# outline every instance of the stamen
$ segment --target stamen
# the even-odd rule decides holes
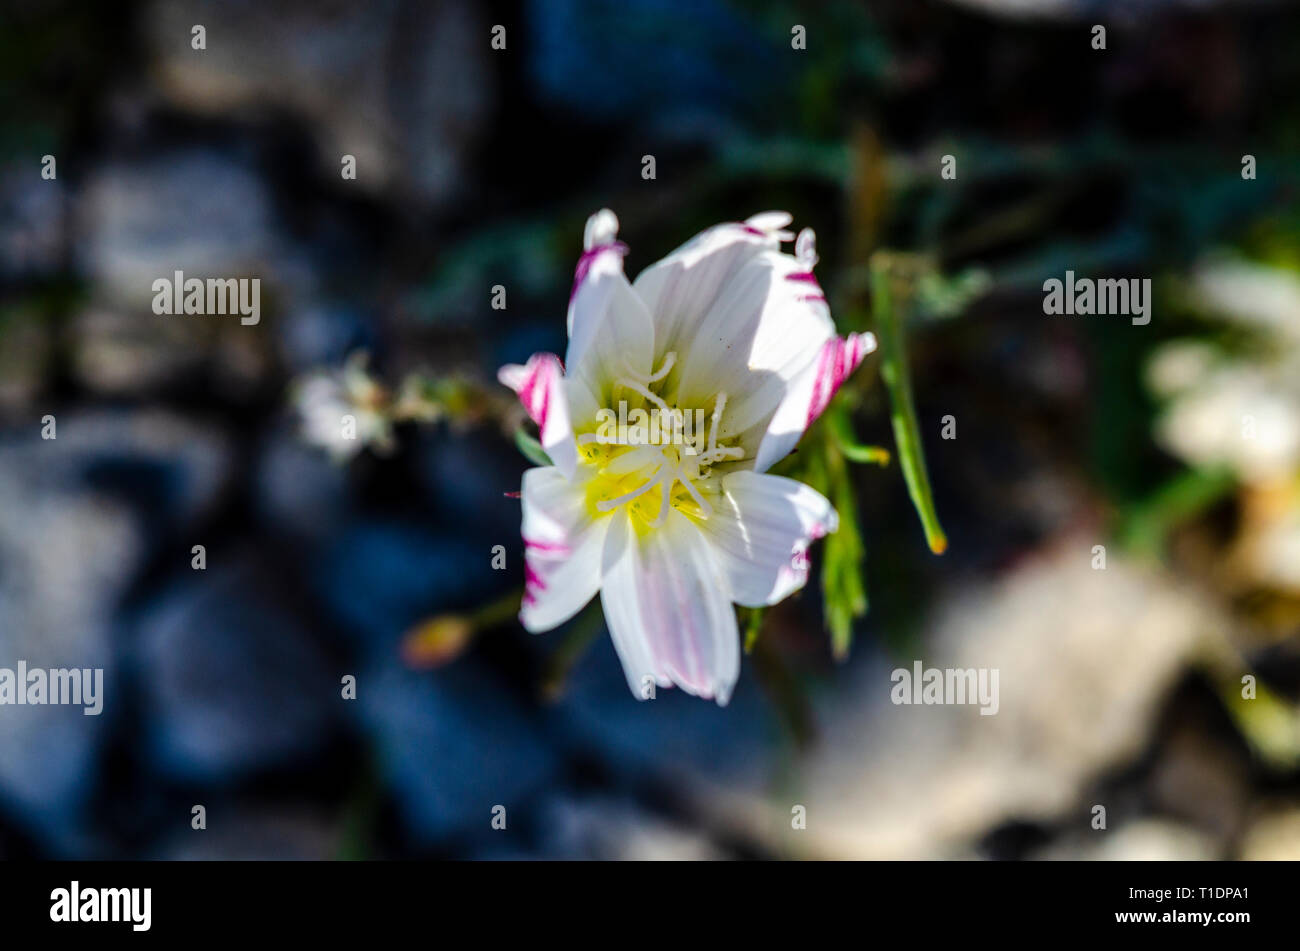
[[[677,435],[684,428],[683,410],[675,408],[670,410],[665,414],[661,414],[661,431],[667,442],[675,444]]]
[[[663,363],[658,371],[655,372],[649,377],[647,382],[651,383],[660,381],[670,372],[675,362],[676,356],[676,352],[670,351],[665,354]]]
[[[665,354],[663,363],[658,371],[653,371],[649,376],[645,376],[632,365],[628,356],[623,353],[622,360],[625,371],[633,378],[640,380],[648,384],[660,381],[672,370],[677,353],[670,351]]]
[[[654,527],[662,524],[666,518],[670,506],[671,492],[676,476],[671,479],[664,479],[662,483],[662,489],[660,505],[658,512],[650,524]]]
[[[597,510],[604,512],[611,511],[639,497],[658,485],[663,479],[663,474],[661,473],[642,486],[622,496],[608,500],[601,500],[596,503]]]
[[[712,455],[717,448],[717,432],[723,409],[726,403],[726,396],[725,392],[719,392],[716,399],[711,419],[711,429],[707,446],[706,456]]]
[[[647,524],[651,526],[663,525],[671,508],[686,501],[679,497],[675,503],[676,485],[679,481],[697,509],[691,516],[708,519],[715,511],[702,492],[704,485],[714,485],[706,467],[725,460],[745,459],[745,448],[738,446],[719,446],[718,439],[725,438],[721,430],[721,420],[727,404],[727,393],[718,391],[711,413],[711,422],[706,449],[677,444],[672,438],[679,432],[684,432],[687,412],[702,416],[703,409],[685,411],[669,407],[664,400],[649,390],[649,384],[667,376],[675,362],[675,353],[667,352],[660,368],[642,383],[639,374],[629,366],[628,372],[638,379],[620,378],[614,384],[637,393],[658,409],[666,441],[650,445],[637,445],[600,461],[598,470],[608,478],[619,479],[641,472],[648,473],[647,481],[631,491],[616,497],[596,501],[595,506],[599,512],[610,512],[657,489],[660,495],[658,510]],[[609,439],[591,433],[578,436],[579,443],[584,445],[592,442],[609,443]]]
[[[602,470],[611,475],[618,476],[627,475],[652,466],[661,469],[665,461],[663,455],[655,446],[639,446],[626,451],[612,460]]]
[[[615,384],[634,391],[653,404],[664,414],[668,414],[670,409],[664,400],[650,391],[646,386],[626,378],[620,378],[615,380]]]
[[[707,520],[713,514],[713,510],[711,506],[703,497],[691,480],[683,479],[682,483],[700,508],[702,517]]]
[[[701,465],[710,465],[720,461],[729,460],[739,460],[744,458],[744,447],[724,447],[713,448],[700,456],[699,461]]]

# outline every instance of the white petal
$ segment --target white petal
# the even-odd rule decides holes
[[[850,333],[847,337],[826,339],[815,360],[791,382],[781,403],[769,421],[755,458],[755,471],[762,472],[792,451],[802,435],[824,410],[840,386],[855,371],[867,354],[876,349],[875,335]]]
[[[739,634],[724,575],[699,527],[674,509],[660,526],[641,534],[634,529],[625,511],[615,512],[606,542],[601,598],[606,620],[633,694],[643,699],[647,683],[675,684],[688,693],[727,704],[739,672]]]
[[[639,274],[632,286],[647,306],[655,322],[655,341],[660,355],[668,350],[684,350],[725,286],[740,268],[762,251],[779,248],[779,234],[769,234],[769,226],[775,225],[777,231],[790,221],[789,216],[781,211],[756,216],[744,224],[728,223],[707,229]]]
[[[757,214],[747,219],[745,224],[754,229],[773,234],[785,240],[794,237],[784,230],[793,220],[793,216],[787,212],[781,211],[771,211]]]
[[[616,241],[619,228],[619,223],[615,214],[610,209],[602,209],[589,217],[584,229],[584,250],[591,250],[600,246],[612,244]]]
[[[811,271],[791,256],[766,249],[753,257],[729,278],[696,332],[682,365],[677,396],[680,406],[709,406],[718,391],[728,394],[722,433],[730,438],[754,430],[748,450],[753,451],[772,416],[784,398],[789,385],[814,364],[825,343],[835,335],[826,300]]]
[[[533,468],[524,473],[521,493],[523,509],[522,533],[525,547],[525,593],[520,618],[525,628],[532,632],[549,630],[571,618],[595,595],[600,585],[602,551],[609,522],[608,518],[592,519],[586,504],[586,486],[571,481],[555,467]]]
[[[723,497],[713,502],[714,513],[699,525],[714,548],[715,556],[726,572],[733,601],[751,607],[773,605],[805,585],[808,574],[808,549],[811,542],[838,529],[838,516],[828,500],[811,487],[791,479],[741,470],[723,477]]]
[[[569,404],[564,383],[563,370],[558,357],[549,353],[539,353],[530,358],[526,365],[513,364],[502,367],[498,373],[498,380],[516,392],[529,415],[539,427],[540,442],[552,461],[567,476],[573,475],[577,462],[576,445],[570,419]]]
[[[570,377],[582,381],[602,407],[610,405],[610,386],[620,376],[649,376],[654,355],[654,326],[648,311],[625,277],[622,261],[626,246],[616,241],[617,221],[611,212],[603,209],[588,221],[584,252],[578,263],[567,317],[569,341],[565,362]]]

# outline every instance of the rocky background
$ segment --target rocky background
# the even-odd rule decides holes
[[[108,691],[102,717],[65,707],[0,707],[0,856],[126,858],[713,858],[717,857],[1300,858],[1300,9],[1284,4],[992,0],[725,4],[716,0],[54,3],[5,5],[0,53],[0,665],[103,667]],[[667,691],[645,705],[632,701],[597,610],[546,636],[530,637],[512,619],[521,581],[516,491],[523,468],[494,368],[563,345],[565,303],[586,215],[605,205],[619,212],[633,274],[708,224],[782,207],[818,230],[822,278],[842,327],[863,316],[862,265],[876,247],[925,253],[939,269],[909,327],[914,386],[948,553],[927,551],[896,466],[856,472],[871,605],[846,664],[832,663],[815,586],[771,613],[726,710]],[[398,424],[391,445],[339,460],[303,437],[294,386],[362,350],[389,387],[414,373],[444,390],[439,418]],[[1154,279],[1153,322],[1044,316],[1040,283],[1065,271]],[[174,272],[262,278],[262,321],[154,315],[151,282]],[[913,663],[1000,669],[1000,711],[892,705],[889,672]],[[869,361],[855,424],[863,438],[892,447],[886,403]],[[957,157],[957,180],[939,178],[942,155]],[[1107,24],[1107,49],[1091,48],[1094,23]],[[509,290],[505,311],[488,306],[496,284]],[[1257,157],[1258,177],[1242,180],[1242,155]],[[190,828],[193,805],[205,805],[207,829]],[[507,807],[507,830],[490,827],[495,804]],[[356,700],[339,696],[343,676],[357,677]],[[507,570],[491,569],[496,544],[508,548]],[[806,27],[807,49],[791,49],[793,25]]]

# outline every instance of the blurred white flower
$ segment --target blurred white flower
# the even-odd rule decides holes
[[[1153,356],[1146,369],[1146,380],[1149,387],[1154,393],[1163,398],[1172,398],[1192,389],[1206,379],[1220,358],[1220,352],[1210,344],[1194,340],[1176,340],[1161,346]]]
[[[1177,396],[1157,423],[1157,440],[1171,452],[1196,466],[1230,466],[1244,482],[1265,482],[1286,478],[1300,467],[1300,373],[1300,364],[1293,365],[1288,380],[1286,374],[1243,364],[1228,364],[1210,372],[1201,382]]]
[[[335,461],[343,462],[352,458],[368,445],[381,452],[390,451],[392,444],[392,422],[387,411],[388,401],[386,392],[366,371],[366,353],[355,353],[338,371],[316,371],[297,381],[291,398],[300,418],[302,437],[309,443],[326,450]]]
[[[1213,257],[1197,267],[1193,280],[1195,292],[1202,304],[1235,321],[1269,331],[1300,343],[1300,276],[1274,267],[1228,257]]]
[[[501,369],[500,380],[519,394],[554,465],[526,471],[522,490],[526,585],[520,620],[531,631],[546,631],[566,621],[599,592],[605,617],[633,695],[645,699],[656,686],[674,686],[725,705],[739,674],[739,637],[733,605],[773,605],[806,583],[810,541],[837,529],[837,515],[827,500],[809,486],[764,472],[788,453],[876,342],[870,334],[837,338],[826,301],[813,273],[816,257],[811,229],[797,236],[794,256],[781,251],[791,217],[778,211],[710,228],[628,283],[614,213],[604,209],[588,220],[568,313],[569,346],[564,364],[552,353]],[[620,424],[639,413],[658,422],[648,437]]]
[[[1153,392],[1169,400],[1156,425],[1156,439],[1169,451],[1195,466],[1228,466],[1241,480],[1258,485],[1287,479],[1300,470],[1300,281],[1286,271],[1218,257],[1197,268],[1194,284],[1200,302],[1236,322],[1262,332],[1267,346],[1249,358],[1232,356],[1205,342],[1176,340],[1159,347],[1147,369],[1147,381]]]
[[[1276,510],[1251,521],[1236,551],[1243,574],[1257,583],[1287,591],[1300,592],[1300,501],[1292,497],[1277,500]]]

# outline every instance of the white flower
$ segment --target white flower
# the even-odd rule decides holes
[[[304,377],[294,387],[293,402],[300,418],[302,438],[309,443],[325,449],[336,462],[346,462],[370,444],[383,453],[391,448],[392,426],[383,409],[388,398],[382,389],[365,370],[366,355],[360,352],[351,356],[340,371],[316,371]]]
[[[1155,429],[1157,441],[1170,452],[1195,466],[1229,466],[1242,481],[1264,484],[1290,480],[1300,468],[1300,360],[1292,359],[1287,365],[1259,366],[1243,361],[1228,361],[1206,372],[1193,387],[1180,391],[1158,418]],[[1164,354],[1158,352],[1154,364],[1159,372]]]
[[[568,312],[569,345],[564,364],[553,354],[536,354],[527,364],[502,367],[498,378],[519,394],[554,465],[525,472],[522,491],[526,586],[520,621],[532,632],[550,630],[573,616],[599,591],[607,624],[633,694],[641,699],[670,684],[725,705],[739,674],[740,646],[733,602],[752,607],[777,603],[806,583],[808,544],[837,528],[837,513],[823,496],[800,482],[764,473],[788,453],[876,342],[870,334],[837,338],[824,296],[812,272],[816,261],[812,230],[800,232],[793,256],[780,251],[792,217],[777,211],[710,228],[628,283],[614,213],[604,209],[588,220]],[[651,426],[610,428],[610,420],[638,417]]]
[[[1300,278],[1269,266],[1214,256],[1196,268],[1194,287],[1199,303],[1237,324],[1260,332],[1253,352],[1245,356],[1225,352],[1213,343],[1177,339],[1161,345],[1147,367],[1147,382],[1154,392],[1168,401],[1156,424],[1156,439],[1170,452],[1196,466],[1229,466],[1242,481],[1259,485],[1289,482],[1300,469],[1300,312]]]

